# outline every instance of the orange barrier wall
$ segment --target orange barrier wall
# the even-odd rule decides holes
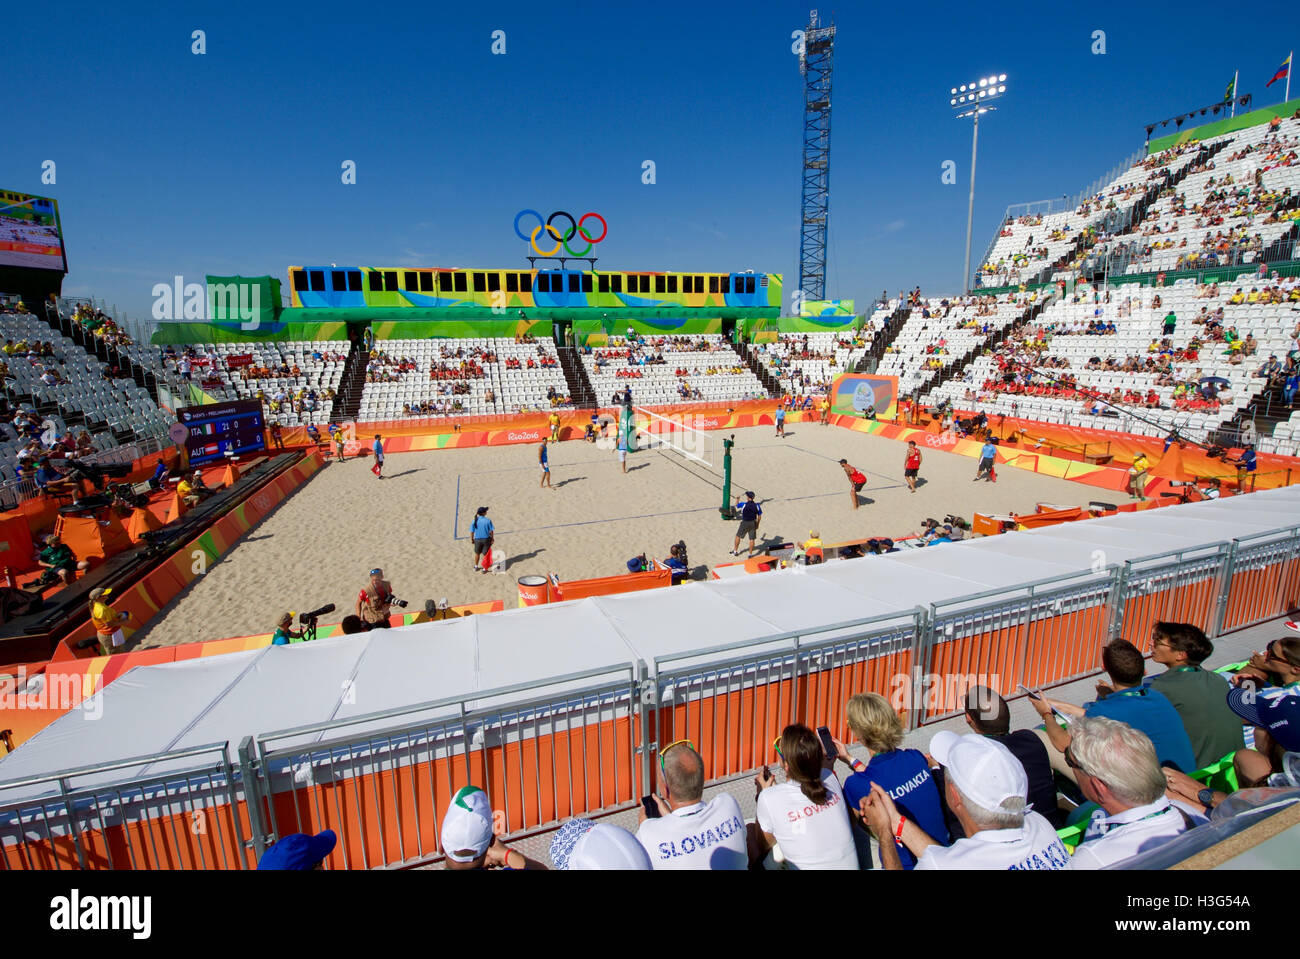
[[[585,598],[590,596],[615,594],[669,586],[671,582],[671,571],[666,569],[641,572],[560,583],[553,591],[553,601],[557,602]]]

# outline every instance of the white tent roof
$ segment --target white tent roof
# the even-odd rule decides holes
[[[91,721],[85,708],[70,711],[0,762],[0,783],[91,764],[223,741],[236,745],[244,736],[367,715],[585,671],[665,657],[912,610],[923,605],[1092,568],[1094,550],[1103,550],[1108,564],[1176,549],[1188,549],[1300,522],[1300,488],[1293,487],[1215,501],[1115,516],[890,555],[672,588],[602,597],[292,645],[134,668],[100,692],[103,716]],[[452,706],[405,713],[402,720],[455,714]],[[400,721],[380,717],[349,729],[382,728]],[[588,685],[596,680],[575,680],[548,686],[548,692]],[[13,801],[15,791],[0,792],[0,803]],[[297,742],[317,740],[319,732],[298,737]],[[789,641],[773,641],[771,649],[789,648]],[[35,786],[26,795],[46,792]]]

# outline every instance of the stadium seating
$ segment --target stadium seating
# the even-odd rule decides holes
[[[794,395],[826,392],[837,375],[853,369],[870,345],[870,333],[865,340],[848,335],[828,331],[804,333],[782,333],[775,342],[756,345],[755,350],[761,361],[777,378],[784,392]]]
[[[899,395],[907,395],[929,383],[936,375],[1021,315],[1032,300],[1033,294],[1022,299],[1015,295],[974,297],[930,298],[913,308],[878,367],[878,374],[899,376]]]
[[[1126,274],[1254,263],[1263,250],[1289,230],[1297,211],[1290,211],[1291,219],[1274,216],[1274,207],[1297,193],[1300,186],[1300,165],[1293,156],[1300,145],[1300,121],[1288,120],[1273,133],[1264,124],[1206,141],[1208,145],[1227,143],[1204,170],[1189,174],[1176,189],[1163,194],[1145,215],[1136,236],[1118,236],[1100,249],[1126,256]]]
[[[1006,344],[1000,358],[1011,356],[1034,363],[1036,392],[1018,393],[989,383],[1011,372],[992,355],[977,356],[961,378],[945,383],[927,396],[929,402],[951,401],[961,407],[1097,429],[1117,429],[1158,437],[1175,426],[1188,438],[1201,441],[1244,408],[1266,383],[1254,373],[1269,354],[1286,355],[1292,338],[1290,304],[1229,304],[1229,291],[1220,288],[1218,296],[1206,296],[1212,289],[1184,280],[1163,289],[1126,284],[1110,294],[1110,303],[1098,302],[1100,292],[1087,287],[1082,294],[1054,302],[1037,318],[1032,336],[1047,343],[1038,359],[1021,348],[1021,342]],[[1123,396],[1129,391],[1155,394],[1161,406],[1135,411],[1142,417],[1100,415],[1106,407],[1078,394],[1050,395],[1049,379],[1070,376],[1079,387],[1111,397],[1128,406],[1138,405]],[[1176,318],[1175,332],[1167,338],[1173,354],[1172,371],[1162,384],[1154,372],[1086,368],[1093,357],[1100,361],[1157,358],[1166,315],[1172,312]],[[1250,334],[1257,344],[1254,355],[1232,364],[1226,343],[1210,341],[1205,327],[1192,321],[1204,308],[1209,315],[1223,307],[1225,328],[1234,327],[1243,340]],[[1190,408],[1177,385],[1215,376],[1226,379],[1231,397],[1211,408]],[[1096,318],[1115,323],[1116,334],[1092,335],[1080,332]],[[1292,442],[1278,437],[1276,451],[1290,455],[1295,451]],[[1065,362],[1060,366],[1043,367],[1042,357]],[[1203,341],[1199,350],[1190,349],[1194,336]]]
[[[518,342],[505,338],[441,338],[437,339],[395,339],[378,341],[372,354],[358,418],[360,422],[398,419],[410,416],[474,416],[507,414],[569,406],[567,385],[552,342]],[[433,407],[422,412],[404,410],[422,404]],[[560,401],[553,404],[547,392],[559,395]],[[465,362],[464,375],[457,375]]]
[[[160,372],[158,377],[180,390],[185,382],[178,369],[184,357],[191,363],[191,382],[216,400],[232,400],[262,397],[268,402],[271,415],[285,426],[330,421],[333,410],[333,393],[337,390],[350,345],[340,341],[262,341],[253,343],[195,344],[187,348],[154,346],[132,354],[136,358],[147,358],[147,365]],[[231,357],[250,357],[251,364],[231,366]],[[314,411],[308,394],[316,392]]]
[[[634,401],[637,405],[668,405],[691,401],[724,401],[768,397],[767,390],[720,334],[643,338],[632,347],[624,337],[611,337],[608,346],[582,354],[584,366],[600,403],[613,402],[614,395],[626,387],[631,389]]]

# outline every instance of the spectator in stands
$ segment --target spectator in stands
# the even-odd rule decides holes
[[[1127,640],[1117,639],[1103,647],[1102,663],[1112,683],[1097,683],[1098,699],[1081,707],[1044,697],[1030,699],[1030,703],[1045,721],[1045,730],[1037,732],[1050,747],[1049,754],[1055,770],[1073,780],[1073,772],[1061,761],[1070,741],[1070,732],[1058,723],[1052,713],[1053,708],[1072,719],[1082,716],[1101,716],[1125,722],[1146,734],[1154,743],[1160,763],[1173,763],[1180,771],[1191,772],[1197,768],[1191,743],[1178,712],[1161,692],[1143,685],[1144,662],[1141,652]]]
[[[1285,697],[1300,697],[1300,638],[1288,637],[1269,642],[1265,649],[1252,655],[1247,665],[1232,678],[1234,685],[1253,688],[1256,699],[1267,700]],[[1263,727],[1254,731],[1246,741],[1254,743],[1254,749],[1240,749],[1233,760],[1241,783],[1253,784],[1265,779],[1274,765],[1272,754],[1273,738]],[[1240,710],[1233,709],[1240,715]]]
[[[871,792],[873,784],[879,784],[895,803],[898,809],[943,846],[950,842],[939,788],[931,775],[930,766],[924,754],[917,750],[902,748],[904,733],[902,720],[886,699],[877,693],[862,693],[850,697],[846,707],[848,726],[854,737],[867,750],[868,762],[855,759],[837,742],[838,757],[855,771],[843,783],[843,792],[849,808],[855,816],[861,816],[860,804]],[[903,869],[911,870],[917,861],[905,846],[896,850]]]
[[[333,831],[327,829],[315,835],[296,833],[285,836],[266,849],[257,863],[257,870],[288,870],[307,871],[324,869],[324,863],[336,846],[337,838]]]
[[[757,777],[756,827],[750,830],[750,860],[757,864],[778,842],[785,862],[794,869],[858,869],[858,860],[841,785],[832,770],[836,757],[826,755],[820,739],[812,729],[800,724],[786,726],[774,745],[787,781],[779,784],[765,765]]]
[[[1116,863],[1169,842],[1190,826],[1193,822],[1165,796],[1167,786],[1164,772],[1157,761],[1155,748],[1147,736],[1123,722],[1102,717],[1082,717],[1071,725],[1071,744],[1065,754],[1084,796],[1101,807],[1093,813],[1079,845],[1068,864],[1071,869],[1097,869]]]
[[[646,850],[631,833],[621,827],[608,823],[596,823],[584,818],[573,818],[564,823],[553,838],[550,847],[550,857],[554,868],[560,870],[652,870],[652,861]]]
[[[655,869],[718,870],[742,870],[748,867],[746,831],[739,804],[731,794],[721,791],[706,803],[702,797],[705,777],[703,760],[690,741],[680,740],[658,751],[664,795],[651,794],[660,815],[648,816],[643,805],[639,814],[636,837],[644,847]]]
[[[915,869],[1060,869],[1068,866],[1069,855],[1049,822],[1040,813],[1027,809],[1027,781],[1023,767],[1006,746],[990,738],[942,731],[931,740],[930,754],[945,770],[945,801],[966,835],[945,848],[912,821],[901,815],[885,789],[873,784],[871,795],[863,799],[859,807],[881,845],[886,870],[903,868],[887,839],[897,836],[918,859]]]
[[[1244,787],[1264,785],[1295,785],[1294,780],[1300,761],[1300,695],[1267,695],[1257,692],[1253,686],[1248,685],[1229,692],[1228,706],[1253,728],[1256,749],[1239,750],[1234,760],[1239,782]]]
[[[1010,710],[1008,704],[996,691],[984,686],[972,686],[967,692],[965,719],[974,733],[996,740],[1008,748],[1024,768],[1028,784],[1027,799],[1034,810],[1042,814],[1058,829],[1065,825],[1066,813],[1057,807],[1056,788],[1049,754],[1041,739],[1030,729],[1010,730]]]
[[[494,815],[486,793],[477,786],[464,786],[454,795],[443,818],[440,839],[446,859],[445,867],[450,870],[473,870],[493,868],[504,868],[520,870],[545,870],[545,866],[504,845],[496,836]]]
[[[1152,626],[1152,661],[1166,667],[1166,671],[1151,678],[1147,685],[1163,694],[1177,711],[1189,736],[1197,769],[1208,767],[1241,748],[1242,743],[1240,722],[1227,704],[1228,681],[1218,674],[1201,668],[1201,663],[1213,653],[1213,644],[1198,627],[1190,623],[1158,622]]]
[[[1177,318],[1172,308],[1164,318],[1163,323],[1163,335],[1167,337],[1172,336],[1175,331]]]

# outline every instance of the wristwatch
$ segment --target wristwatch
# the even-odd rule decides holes
[[[1198,801],[1202,804],[1207,811],[1211,810],[1213,807],[1212,799],[1215,791],[1209,788],[1204,788],[1198,791],[1197,796]]]

